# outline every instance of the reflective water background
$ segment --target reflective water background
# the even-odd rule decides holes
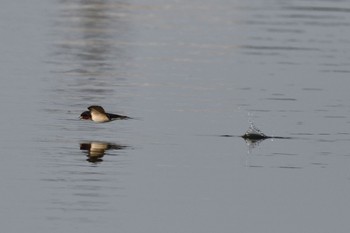
[[[247,232],[349,232],[350,152],[349,88],[350,82],[350,4],[346,1],[309,0],[291,1],[273,0],[253,1],[111,1],[34,1],[27,2],[4,1],[0,10],[1,55],[0,103],[2,107],[0,143],[2,150],[2,160],[0,164],[0,220],[2,228],[7,232]],[[132,116],[134,120],[98,124],[78,120],[79,114],[92,104],[103,105],[107,111]],[[266,135],[288,137],[292,139],[270,139],[253,144],[238,137],[220,137],[220,135],[243,135],[250,126],[250,120]]]

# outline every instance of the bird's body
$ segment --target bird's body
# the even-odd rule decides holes
[[[92,106],[88,107],[89,110],[91,115],[91,119],[95,122],[102,123],[102,122],[106,122],[110,121],[110,120],[103,108],[100,106]]]
[[[99,123],[109,122],[115,120],[120,120],[131,119],[130,117],[116,114],[106,113],[104,109],[100,106],[91,106],[87,108],[90,111],[86,111],[84,112],[80,115],[80,119],[89,120]]]

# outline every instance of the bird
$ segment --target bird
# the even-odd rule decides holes
[[[103,123],[112,121],[117,120],[122,120],[131,119],[130,117],[122,115],[107,113],[105,111],[102,106],[93,105],[91,106],[89,106],[88,109],[90,111],[85,111],[80,115],[80,119],[85,120],[91,120],[98,123]]]

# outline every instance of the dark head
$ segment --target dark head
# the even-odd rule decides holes
[[[82,113],[81,112],[80,119],[87,120],[92,120],[91,115],[92,114],[88,111],[86,111]]]

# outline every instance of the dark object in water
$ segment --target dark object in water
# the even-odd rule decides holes
[[[272,136],[270,136],[266,135],[251,122],[250,121],[250,126],[249,128],[244,134],[239,136],[235,135],[227,135],[229,134],[223,135],[219,135],[222,137],[240,137],[248,141],[248,140],[254,142],[261,141],[267,139],[290,139],[291,137]]]
[[[262,140],[270,138],[275,138],[273,137],[267,136],[264,134],[250,133],[246,133],[240,137],[244,138],[242,139],[258,140]]]
[[[291,139],[291,137],[272,136],[268,136],[263,134],[246,134],[248,133],[245,134],[240,136],[244,139],[249,140],[257,140],[274,139]]]
[[[249,140],[262,140],[267,139],[272,137],[266,135],[259,129],[252,123],[254,122],[250,122],[250,126],[249,128],[244,135],[240,136],[243,138]]]

